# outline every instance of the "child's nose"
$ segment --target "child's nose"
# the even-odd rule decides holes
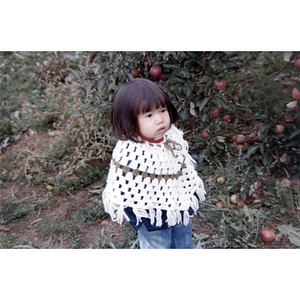
[[[162,115],[160,114],[159,113],[156,120],[158,124],[162,123],[163,121],[164,120]]]

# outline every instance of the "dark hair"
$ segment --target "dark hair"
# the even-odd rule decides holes
[[[162,89],[159,85],[147,79],[139,78],[122,85],[117,90],[113,102],[110,118],[111,123],[113,126],[113,133],[116,138],[120,140],[130,140],[136,142],[142,142],[137,138],[140,134],[138,126],[138,120],[137,118],[138,114],[147,112],[153,109],[156,109],[160,107],[166,107],[170,116],[170,122],[172,125],[176,121],[178,116],[176,108],[172,103],[169,97]]]

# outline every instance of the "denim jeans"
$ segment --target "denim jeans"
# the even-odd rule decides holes
[[[192,228],[193,226],[190,218],[188,225],[185,226],[183,223],[176,225],[166,229],[152,231],[148,231],[144,225],[141,225],[137,232],[138,232],[138,236],[140,247],[140,249],[193,249],[192,232]]]

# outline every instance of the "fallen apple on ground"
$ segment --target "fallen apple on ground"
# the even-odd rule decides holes
[[[221,176],[217,178],[217,183],[222,184],[226,183],[225,182],[225,178]]]
[[[300,69],[300,59],[296,59],[294,63],[294,67],[298,69]]]
[[[238,196],[236,194],[232,194],[234,195],[231,195],[230,200],[231,203],[233,204],[237,204],[238,200]]]
[[[273,230],[271,229],[262,229],[260,232],[260,236],[263,241],[263,242],[268,243],[272,242],[275,238],[275,234]]]
[[[223,202],[220,201],[216,203],[215,206],[219,208],[224,208],[224,206]]]

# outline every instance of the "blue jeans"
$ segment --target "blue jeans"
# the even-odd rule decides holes
[[[138,236],[140,247],[140,249],[193,249],[192,232],[192,228],[193,226],[190,218],[188,225],[186,226],[182,223],[171,227],[166,229],[152,231],[148,231],[144,225],[142,224],[138,230]]]

